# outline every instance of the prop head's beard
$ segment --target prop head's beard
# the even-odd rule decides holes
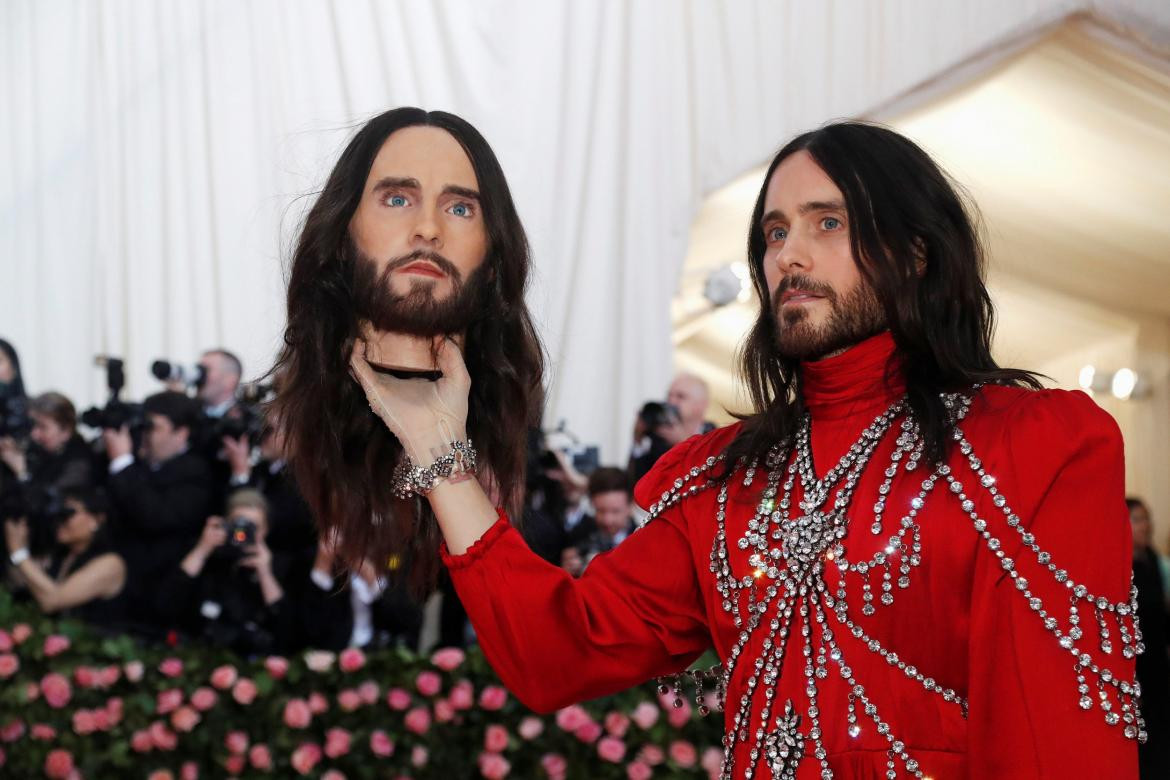
[[[487,289],[487,263],[482,264],[465,279],[452,262],[436,252],[421,250],[390,260],[380,272],[374,259],[364,253],[349,239],[347,248],[353,259],[354,276],[353,299],[357,315],[370,323],[375,330],[427,337],[438,335],[451,335],[464,332],[475,322],[486,315]],[[394,271],[420,259],[432,262],[447,275],[451,286],[450,292],[442,299],[435,299],[436,279],[411,278],[409,291],[404,295],[395,294],[390,277]]]
[[[847,294],[840,297],[831,286],[799,274],[786,277],[773,295],[773,312],[776,325],[777,343],[782,354],[789,358],[801,360],[816,360],[848,348],[885,330],[887,326],[885,312],[873,288],[863,279]],[[782,294],[793,287],[823,296],[832,309],[823,325],[817,326],[810,322],[808,311],[802,306],[795,306],[786,310],[781,307]]]

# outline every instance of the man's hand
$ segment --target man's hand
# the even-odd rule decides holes
[[[205,559],[227,541],[227,532],[224,526],[223,518],[218,516],[211,516],[206,522],[199,540],[196,545],[196,549]]]
[[[27,478],[27,461],[25,453],[18,442],[11,437],[0,437],[0,458],[11,470],[16,477],[22,480]]]
[[[108,457],[111,462],[122,455],[133,455],[133,444],[128,425],[124,425],[118,429],[104,429],[102,435]]]
[[[255,544],[244,549],[245,555],[240,564],[241,566],[254,569],[258,574],[271,576],[272,572],[271,566],[272,560],[272,555],[270,550],[262,540],[257,540]]]
[[[245,478],[250,475],[251,467],[250,462],[251,448],[249,438],[245,435],[237,439],[227,436],[222,437],[222,445],[231,469],[231,476]]]

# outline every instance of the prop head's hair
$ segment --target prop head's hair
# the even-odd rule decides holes
[[[401,563],[416,591],[426,590],[437,578],[439,533],[425,500],[396,500],[391,493],[392,471],[402,456],[402,446],[370,409],[361,387],[349,376],[349,358],[360,327],[355,302],[355,259],[348,226],[359,204],[370,169],[385,140],[399,129],[415,126],[438,127],[453,136],[466,152],[476,176],[489,245],[481,271],[487,288],[465,334],[464,357],[471,379],[467,430],[478,452],[481,471],[486,468],[511,516],[518,518],[524,480],[526,430],[539,413],[543,356],[524,298],[530,263],[528,243],[500,165],[485,139],[466,121],[450,113],[402,107],[381,114],[364,125],[346,147],[306,219],[292,258],[287,295],[287,321],[283,349],[273,370],[282,383],[273,406],[276,422],[287,433],[287,459],[323,534],[337,533],[340,555],[352,565],[367,557],[383,568],[392,558]]]
[[[748,254],[753,283],[762,306],[741,352],[741,373],[755,408],[727,453],[729,464],[742,456],[761,456],[776,442],[790,437],[804,412],[799,391],[799,361],[785,356],[778,347],[774,312],[763,267],[766,244],[761,223],[768,183],[779,164],[798,151],[806,151],[842,192],[849,216],[852,253],[863,279],[875,290],[902,363],[909,403],[922,428],[931,462],[944,456],[950,432],[948,417],[938,393],[964,390],[980,382],[1036,387],[1040,384],[1032,373],[1000,367],[990,354],[995,312],[983,278],[985,259],[972,209],[961,196],[961,190],[920,147],[896,132],[874,124],[848,121],[832,123],[795,137],[778,152],[770,164],[752,214],[748,238]]]

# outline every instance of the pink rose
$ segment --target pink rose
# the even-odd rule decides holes
[[[667,719],[671,726],[677,729],[681,729],[690,721],[692,713],[690,705],[687,701],[683,700],[680,707],[671,707],[667,713]]]
[[[326,733],[326,740],[324,750],[325,755],[331,758],[336,758],[346,755],[350,752],[352,738],[350,732],[342,728],[331,728]]]
[[[341,651],[339,658],[339,666],[343,672],[350,673],[361,669],[366,663],[366,659],[365,655],[361,649],[355,647],[351,647]]]
[[[441,723],[446,723],[455,719],[456,712],[448,700],[442,699],[434,702],[434,713],[435,721]]]
[[[321,776],[321,780],[346,780],[346,776],[340,771],[336,769],[328,769]]]
[[[627,765],[627,780],[648,780],[652,777],[653,771],[650,766],[640,761],[636,760]]]
[[[26,683],[24,693],[26,702],[31,702],[37,700],[40,696],[40,687],[38,683],[30,681]]]
[[[314,743],[308,742],[301,744],[293,753],[291,757],[291,763],[293,767],[299,774],[306,775],[310,773],[322,757],[322,752],[320,747]]]
[[[361,699],[363,704],[372,705],[376,703],[380,694],[380,690],[378,684],[371,680],[367,680],[359,685],[357,690],[358,694]]]
[[[14,643],[10,634],[5,629],[0,629],[0,652],[8,652],[14,647]]]
[[[474,703],[474,687],[470,681],[462,679],[453,686],[448,696],[448,700],[453,708],[460,711],[470,709]]]
[[[41,681],[41,689],[47,703],[54,709],[60,709],[67,705],[71,698],[72,692],[68,679],[57,673],[49,673]]]
[[[44,765],[44,769],[46,777],[56,780],[65,780],[70,777],[74,770],[74,764],[72,754],[63,749],[56,749],[51,751],[46,757]]]
[[[272,758],[270,750],[265,744],[256,744],[251,747],[248,754],[249,761],[254,768],[261,771],[269,771],[272,767]]]
[[[552,780],[563,780],[567,771],[567,762],[565,758],[559,754],[551,753],[542,756],[540,763],[547,776]]]
[[[319,692],[312,692],[308,698],[308,705],[311,712],[315,715],[327,712],[329,708],[329,704],[324,695]]]
[[[510,763],[502,756],[497,753],[489,752],[484,752],[479,755],[477,762],[481,776],[490,780],[500,780],[509,774],[511,767]]]
[[[423,707],[415,707],[405,714],[404,723],[407,730],[413,733],[421,735],[425,733],[429,730],[431,719],[430,713],[428,709]]]
[[[507,693],[505,689],[499,686],[489,685],[484,688],[481,693],[479,699],[479,706],[485,710],[494,711],[501,710],[507,701]]]
[[[352,689],[344,689],[338,695],[338,706],[345,712],[352,712],[361,707],[363,702],[358,692]]]
[[[243,730],[234,730],[228,732],[225,736],[224,744],[229,753],[237,755],[241,755],[247,752],[250,741],[248,736]]]
[[[19,659],[14,655],[9,653],[0,654],[0,678],[6,678],[10,677],[18,671],[20,667]]]
[[[633,722],[643,730],[648,730],[656,724],[660,715],[660,709],[650,701],[644,701],[638,704],[631,715]]]
[[[161,721],[155,721],[148,727],[152,743],[155,748],[168,751],[174,749],[177,744],[177,735],[172,731]]]
[[[620,738],[624,737],[630,725],[630,719],[625,715],[616,711],[611,711],[604,717],[604,725],[606,732],[615,737]]]
[[[379,729],[372,732],[370,736],[370,749],[373,754],[382,757],[388,757],[393,754],[395,745],[393,741],[385,731]]]
[[[0,727],[0,741],[7,742],[12,742],[21,738],[25,732],[25,724],[20,720],[13,720],[8,722],[2,727]]]
[[[598,741],[597,749],[598,755],[604,760],[613,763],[619,763],[624,759],[626,752],[626,745],[621,739],[611,736],[605,736]]]
[[[420,768],[426,765],[429,759],[429,754],[427,750],[424,746],[418,745],[412,749],[411,758],[411,764],[417,768]]]
[[[589,714],[579,705],[571,705],[557,711],[555,718],[558,727],[567,732],[574,732],[583,725],[591,721]]]
[[[465,659],[465,654],[463,650],[453,647],[437,649],[431,656],[431,663],[438,668],[445,671],[452,671],[463,663]]]
[[[38,723],[32,725],[30,732],[31,739],[41,741],[51,741],[55,739],[57,735],[56,729],[47,724]]]
[[[70,646],[70,642],[68,638],[61,635],[54,634],[46,637],[43,647],[43,652],[46,657],[54,657],[68,650]]]
[[[502,726],[497,724],[493,724],[488,726],[485,733],[484,746],[485,751],[492,753],[501,753],[505,751],[508,745],[509,739],[508,731]]]
[[[258,689],[255,683],[249,678],[242,678],[237,681],[233,687],[232,692],[233,699],[240,704],[246,706],[252,704],[258,693]]]
[[[98,731],[109,731],[120,719],[120,713],[116,716],[106,709],[97,709],[92,711],[92,715],[94,720],[94,728]]]
[[[312,671],[318,673],[323,673],[331,669],[336,657],[334,653],[329,651],[311,650],[304,653],[304,659],[307,667]]]
[[[190,701],[191,705],[201,712],[205,712],[214,707],[217,701],[218,697],[217,693],[212,689],[204,686],[198,688],[191,694]]]
[[[264,662],[265,668],[272,678],[278,680],[284,678],[287,673],[289,666],[289,662],[284,658],[280,656],[268,656]]]
[[[238,677],[238,673],[235,667],[229,664],[218,667],[212,671],[210,678],[210,682],[212,686],[220,690],[226,690],[232,687],[235,683]]]
[[[84,688],[92,688],[97,686],[97,674],[95,669],[87,666],[78,666],[74,671],[73,678],[79,687]],[[3,672],[0,672],[1,677]]]
[[[581,741],[587,743],[592,743],[598,740],[601,736],[603,732],[601,725],[594,721],[589,721],[575,730],[574,735]]]
[[[160,691],[157,696],[156,709],[156,713],[160,715],[168,714],[178,708],[183,703],[183,693],[181,689],[176,688]]]
[[[387,703],[390,708],[397,711],[403,711],[409,708],[411,704],[411,695],[404,689],[395,687],[389,690],[387,696]]]
[[[130,741],[131,747],[135,752],[144,753],[151,751],[153,748],[153,742],[150,734],[147,730],[143,729],[134,732]]]
[[[163,769],[159,769],[149,773],[147,780],[174,780],[174,776],[169,770]]]
[[[168,657],[161,662],[159,666],[159,670],[162,675],[169,678],[179,677],[183,671],[183,664],[180,658]]]
[[[428,697],[436,695],[441,690],[442,682],[440,677],[437,673],[430,671],[423,671],[416,676],[415,685],[420,694]]]
[[[224,765],[229,774],[234,776],[240,774],[244,769],[246,765],[246,758],[242,755],[230,755],[224,759]]]
[[[112,686],[117,683],[121,675],[121,669],[116,665],[109,665],[97,671],[97,685],[102,688],[107,688]]]
[[[198,765],[192,761],[188,761],[183,763],[180,769],[180,780],[198,780],[199,774]]]
[[[666,758],[665,753],[659,746],[652,744],[646,744],[640,748],[637,755],[637,759],[651,766],[656,766],[662,764]]]
[[[520,723],[517,730],[520,737],[525,740],[530,741],[539,736],[543,731],[543,721],[537,717],[527,716]]]
[[[16,644],[21,644],[29,638],[32,634],[32,629],[27,623],[20,623],[13,626],[11,637]]]
[[[716,747],[708,747],[703,752],[700,760],[700,764],[705,771],[711,776],[718,777],[722,772],[722,765],[724,756],[722,750]]]
[[[307,703],[304,699],[295,698],[289,700],[286,704],[283,713],[284,724],[290,728],[299,729],[307,728],[311,721],[312,713]]]
[[[75,733],[82,735],[87,735],[92,733],[97,730],[96,720],[93,712],[87,709],[79,709],[73,714],[72,721],[72,727]]]
[[[140,661],[130,661],[124,665],[123,670],[127,679],[131,682],[139,682],[142,678],[144,674],[144,664]]]
[[[675,740],[669,745],[668,752],[671,759],[674,763],[683,768],[690,768],[694,766],[697,760],[697,752],[695,748],[691,743],[684,740]]]

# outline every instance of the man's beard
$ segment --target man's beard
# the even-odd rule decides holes
[[[862,278],[848,294],[840,296],[828,285],[802,275],[785,277],[773,296],[773,310],[777,341],[780,351],[785,357],[807,361],[814,361],[840,352],[887,329],[885,311],[872,287]],[[792,287],[822,296],[831,308],[828,318],[820,327],[811,323],[809,313],[803,304],[784,309],[781,304],[783,293]]]
[[[425,337],[462,333],[486,314],[487,288],[487,262],[475,270],[465,280],[453,263],[437,252],[420,250],[393,259],[379,272],[377,262],[347,239],[348,249],[353,260],[354,277],[353,300],[357,315],[370,323],[375,330]],[[435,299],[435,288],[440,280],[415,277],[409,280],[409,290],[405,295],[395,294],[391,277],[396,270],[419,260],[431,261],[447,276],[452,290],[442,299]]]

